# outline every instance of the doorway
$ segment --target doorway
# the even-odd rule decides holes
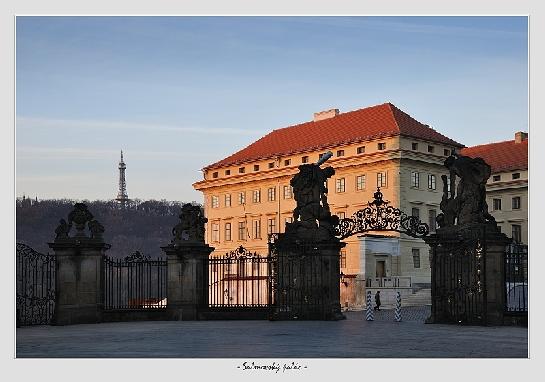
[[[379,278],[383,278],[386,276],[385,273],[385,261],[383,260],[377,260],[376,263],[376,277]]]

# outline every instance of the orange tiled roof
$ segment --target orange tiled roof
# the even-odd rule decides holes
[[[205,167],[207,168],[225,166],[261,159],[324,148],[330,146],[357,142],[376,138],[399,135],[407,136],[458,147],[464,147],[461,144],[439,133],[430,127],[419,122],[390,103],[378,105],[340,114],[334,117],[318,121],[313,121],[275,130],[246,147],[222,160]]]
[[[493,173],[515,170],[524,170],[528,168],[528,139],[526,139],[520,143],[515,143],[515,140],[506,141],[481,145],[464,148],[459,152],[463,155],[475,158],[479,157],[485,160],[491,167]]]

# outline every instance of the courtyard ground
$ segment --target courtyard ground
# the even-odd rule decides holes
[[[526,358],[528,354],[528,329],[520,327],[491,327],[424,324],[424,320],[429,314],[429,307],[408,307],[403,309],[403,322],[393,322],[393,310],[376,311],[375,321],[365,321],[364,312],[344,312],[348,319],[335,322],[313,321],[161,321],[110,323],[66,326],[42,326],[18,328],[16,334],[16,358],[56,358],[60,357],[77,358],[134,358],[312,358]]]

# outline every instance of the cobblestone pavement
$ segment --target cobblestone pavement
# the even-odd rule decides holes
[[[402,321],[409,321],[424,322],[431,314],[431,305],[425,306],[416,306],[402,307],[401,311]],[[395,311],[394,308],[387,306],[379,311],[373,311],[375,321],[394,321],[394,315]],[[365,311],[361,311],[359,312],[345,312],[345,316],[346,315],[355,320],[365,320]]]
[[[365,312],[346,312],[347,319],[335,322],[311,321],[180,321],[131,322],[65,326],[43,326],[18,328],[16,335],[16,356],[37,358],[78,357],[155,358],[273,358],[450,358],[466,357],[471,358],[509,358],[513,357],[526,358],[528,350],[527,328],[515,327],[494,327],[431,325],[422,323],[429,313],[429,307],[411,307],[404,310],[403,322],[393,322],[393,310],[382,310],[375,315],[375,321],[365,321]]]

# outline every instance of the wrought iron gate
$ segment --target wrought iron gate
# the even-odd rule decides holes
[[[504,261],[504,270],[506,291],[505,312],[510,315],[528,315],[528,246],[514,243],[507,246]]]
[[[486,324],[487,315],[486,308],[487,303],[486,292],[486,246],[485,231],[478,230],[464,235],[463,240],[442,241],[440,247],[432,246],[432,317],[441,322],[446,322],[468,324]]]
[[[55,299],[55,256],[53,255],[39,253],[27,245],[20,243],[16,243],[16,312],[17,326],[24,325],[39,325],[50,324],[54,315]]]

